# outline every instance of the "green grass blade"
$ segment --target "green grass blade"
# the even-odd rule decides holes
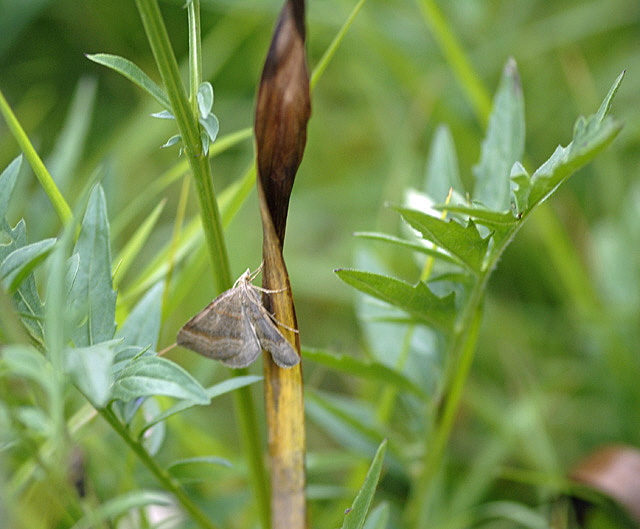
[[[166,203],[166,200],[162,200],[148,216],[129,239],[114,262],[114,274],[113,279],[114,287],[116,288],[129,269],[135,262],[141,250],[151,234]]]
[[[380,445],[373,459],[362,487],[345,516],[342,529],[362,529],[365,523],[366,517],[372,502],[381,473],[387,442],[385,439]]]

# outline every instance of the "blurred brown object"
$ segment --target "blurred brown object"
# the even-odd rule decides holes
[[[570,476],[574,481],[587,486],[609,497],[625,510],[631,519],[640,527],[640,450],[630,446],[622,445],[607,445],[595,451],[580,462]],[[586,509],[584,502],[582,502],[582,508]]]

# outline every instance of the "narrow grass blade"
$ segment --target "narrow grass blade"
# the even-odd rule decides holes
[[[362,529],[365,523],[366,517],[373,499],[380,476],[382,470],[382,466],[386,449],[387,442],[385,439],[380,445],[373,459],[362,487],[353,502],[351,507],[347,512],[341,529]]]

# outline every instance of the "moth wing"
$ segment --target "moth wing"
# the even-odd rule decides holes
[[[219,359],[221,362],[231,368],[243,368],[248,366],[254,362],[262,352],[262,348],[249,319],[248,315],[245,314],[245,318],[243,318],[242,323],[244,328],[244,332],[241,346],[239,351],[231,357]]]
[[[254,337],[255,335],[247,319],[243,308],[241,292],[235,289],[231,289],[220,295],[204,309],[185,324],[180,330],[177,337],[178,344],[205,356],[220,360],[224,362],[238,355],[242,355],[246,345],[247,334],[249,330]]]
[[[251,296],[247,296],[246,301],[246,309],[254,328],[256,334],[262,348],[270,353],[275,363],[279,366],[285,368],[293,367],[300,362],[300,358],[294,348],[278,329],[271,316],[261,303],[257,302]]]

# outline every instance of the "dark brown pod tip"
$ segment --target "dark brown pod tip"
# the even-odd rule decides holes
[[[640,527],[640,450],[626,445],[607,445],[597,450],[581,461],[570,475],[571,479],[596,491],[610,498],[625,511],[633,522]],[[588,503],[580,500],[578,516],[582,516],[589,507]]]

